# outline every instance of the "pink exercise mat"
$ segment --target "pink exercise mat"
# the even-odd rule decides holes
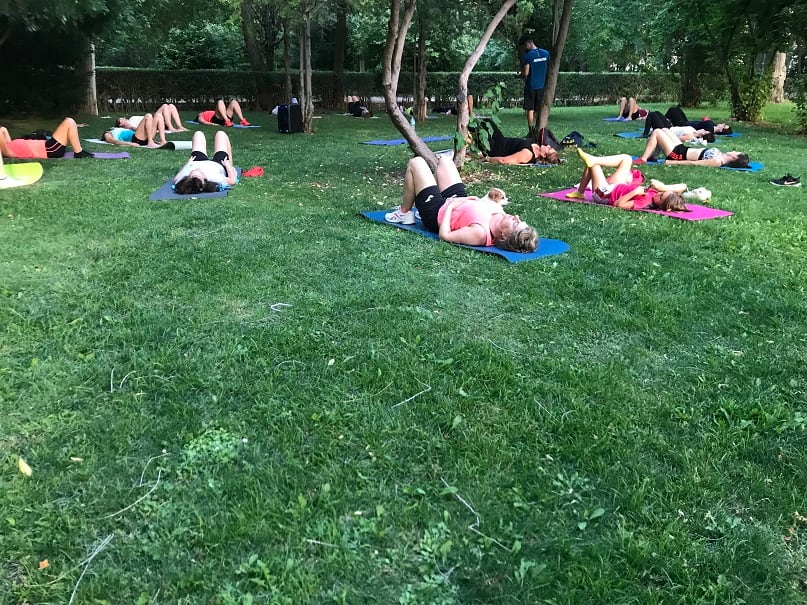
[[[649,209],[642,209],[636,211],[658,214],[689,221],[695,221],[726,217],[734,214],[728,211],[713,208],[700,205],[687,203],[690,212],[671,212]],[[585,203],[595,205],[602,206],[604,205],[593,203],[590,190],[585,191],[585,201],[566,198],[566,194],[575,191],[575,187],[559,191],[544,193],[540,193],[536,195],[552,198],[566,202]],[[611,205],[605,207],[614,208]]]

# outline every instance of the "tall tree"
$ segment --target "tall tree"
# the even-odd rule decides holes
[[[553,0],[553,15],[552,46],[550,52],[550,60],[548,65],[543,98],[538,119],[538,130],[547,126],[550,111],[553,103],[562,56],[568,33],[572,12],[573,0]]]

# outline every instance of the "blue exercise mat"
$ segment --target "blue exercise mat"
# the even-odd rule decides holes
[[[391,140],[375,140],[363,142],[363,144],[372,145],[380,145],[391,146],[407,144],[406,139],[393,139]],[[432,136],[428,137],[423,137],[421,141],[428,142],[452,140],[453,137],[449,136]]]
[[[485,253],[497,255],[512,263],[518,263],[563,253],[569,250],[570,246],[564,242],[559,240],[540,238],[538,247],[536,251],[528,253],[513,252],[492,246],[470,246],[458,244],[459,246]],[[427,231],[418,219],[413,226],[387,222],[384,217],[388,210],[362,212],[361,215],[375,222],[420,234],[434,240],[439,240],[439,236],[434,233]]]
[[[231,127],[234,128],[260,128],[260,125],[251,124],[247,126],[243,126],[239,124],[233,123]],[[220,127],[224,127],[223,125],[213,124],[202,124],[197,121],[191,120],[185,120],[185,122],[189,124],[202,125],[208,125]]]
[[[624,138],[642,138],[642,131],[631,131],[627,132],[614,133],[614,136]]]
[[[226,197],[230,191],[231,187],[225,189],[220,191],[209,193],[203,193],[188,195],[177,194],[173,189],[173,177],[172,177],[153,193],[150,195],[149,200],[157,201],[168,200],[177,200],[200,199]],[[242,171],[241,167],[236,167],[237,177],[240,179]]]
[[[718,168],[722,169],[746,172],[757,172],[764,168],[764,164],[760,162],[749,162],[749,166],[742,168],[737,168],[726,166],[721,166]],[[645,163],[647,164],[661,164],[665,163],[665,158],[660,158],[657,160],[650,160]],[[638,159],[638,156],[632,156],[634,161]]]
[[[715,134],[717,135],[715,136],[732,138],[741,136],[741,132],[733,132],[730,134]]]
[[[622,122],[629,121],[625,118],[619,117],[608,117],[603,119],[605,120],[603,121],[616,122]]]

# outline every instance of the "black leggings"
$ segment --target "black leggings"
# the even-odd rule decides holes
[[[658,111],[650,111],[646,117],[644,131],[641,137],[648,137],[651,129],[669,128],[673,125],[672,122]]]
[[[689,121],[686,115],[683,110],[679,107],[670,107],[666,113],[666,118],[670,120],[673,126],[685,126],[689,125]]]

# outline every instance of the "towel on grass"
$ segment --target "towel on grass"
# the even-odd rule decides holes
[[[5,164],[6,178],[0,179],[0,189],[12,188],[31,184],[39,180],[43,173],[43,168],[41,164],[37,162],[24,162],[24,163]]]
[[[536,251],[528,253],[513,252],[492,246],[473,246],[459,245],[462,247],[469,248],[480,252],[498,255],[512,264],[563,253],[570,249],[569,245],[559,240],[540,238],[538,247]],[[362,212],[361,215],[375,222],[417,233],[435,240],[439,240],[439,236],[434,233],[427,231],[418,219],[413,225],[405,225],[387,222],[384,217],[388,210]]]
[[[393,139],[391,140],[375,140],[362,142],[363,144],[372,145],[378,145],[391,146],[407,144],[406,139]],[[448,136],[428,136],[426,137],[422,137],[422,141],[429,142],[450,140],[454,137]]]
[[[169,141],[174,144],[174,149],[179,150],[192,150],[192,141]],[[93,138],[86,138],[85,141],[97,144],[112,145],[114,143],[110,143],[101,139]],[[154,147],[140,146],[141,148],[150,149],[160,149],[160,147]]]
[[[745,172],[757,172],[764,168],[764,164],[760,162],[749,162],[749,166],[742,168],[737,168],[726,166],[721,166],[718,168],[722,169],[738,171]],[[649,164],[660,164],[665,163],[665,158],[661,158],[657,160],[650,160],[645,163]],[[640,158],[636,156],[632,156],[634,161]]]
[[[243,126],[234,122],[233,121],[232,128],[259,128],[260,125],[251,124],[247,126]],[[197,125],[207,125],[220,127],[224,127],[226,126],[215,124],[202,124],[197,121],[193,120],[185,120],[185,123]]]
[[[175,200],[200,199],[226,197],[232,187],[229,186],[223,190],[210,193],[203,193],[188,195],[177,194],[173,189],[173,176],[168,181],[158,188],[155,192],[150,195],[149,200],[157,201],[168,200]],[[242,170],[240,167],[236,167],[237,175],[240,179]]]
[[[593,201],[591,191],[587,189],[585,192],[585,200],[571,199],[567,198],[565,194],[576,191],[575,187],[559,191],[536,194],[538,195],[566,202],[584,203],[589,204],[622,210],[627,210],[653,213],[689,221],[697,221],[732,216],[732,212],[722,210],[694,204],[686,203],[691,212],[670,212],[652,209],[625,209],[603,204],[597,204]]]

